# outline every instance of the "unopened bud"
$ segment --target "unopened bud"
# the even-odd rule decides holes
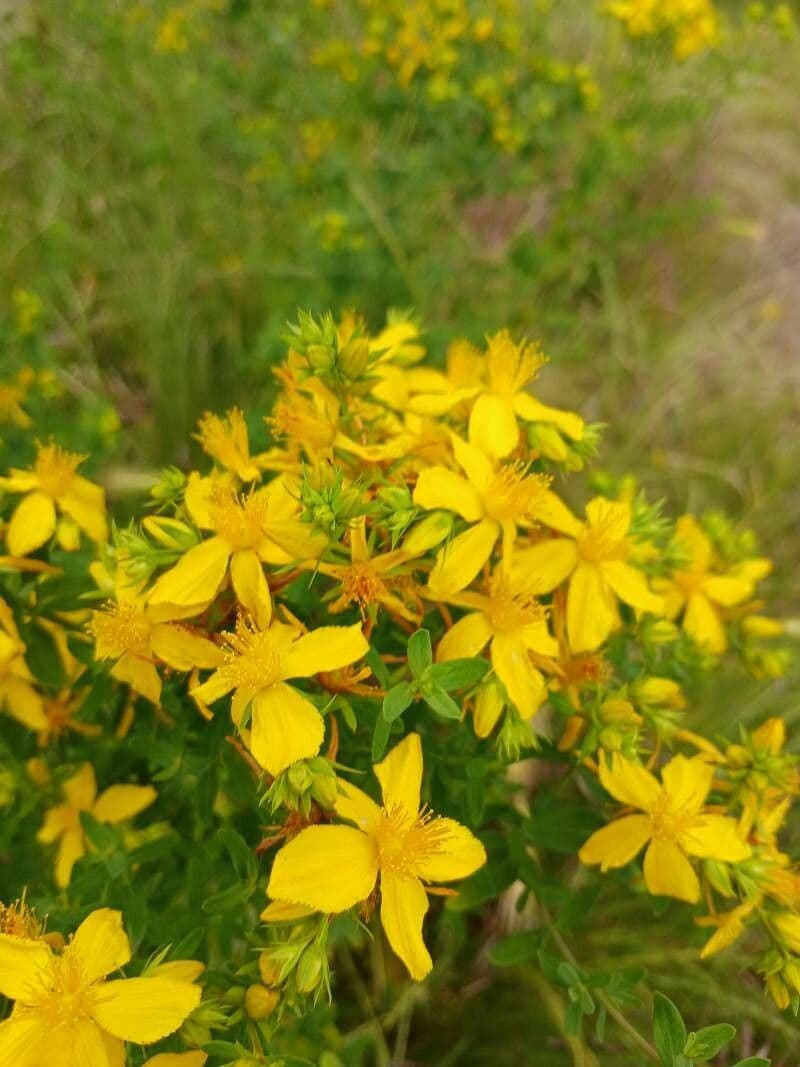
[[[261,984],[254,984],[247,989],[244,998],[244,1008],[246,1013],[251,1019],[260,1020],[267,1018],[273,1012],[279,1001],[279,994]]]
[[[452,529],[453,517],[449,512],[441,511],[434,511],[416,524],[403,541],[401,547],[404,554],[410,558],[417,558],[442,543],[449,535]]]

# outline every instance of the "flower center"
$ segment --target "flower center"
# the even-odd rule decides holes
[[[375,571],[373,566],[368,563],[357,563],[351,565],[344,570],[341,577],[342,594],[347,603],[357,603],[362,610],[375,602],[379,595],[385,592],[385,584]]]
[[[512,396],[524,389],[525,385],[535,377],[547,359],[537,346],[532,344],[515,344],[508,331],[502,331],[490,339],[487,357],[489,374],[490,390],[495,395]]]
[[[96,992],[87,981],[79,962],[67,947],[63,955],[54,957],[50,966],[40,977],[40,986],[36,989],[32,998],[32,1006],[38,1015],[52,1028],[67,1024],[73,1024],[78,1020],[90,1017],[96,1000]]]
[[[200,420],[195,438],[199,441],[205,452],[223,466],[234,471],[249,467],[250,463],[249,442],[247,428],[243,414],[238,408],[232,408],[224,419],[212,413],[205,413]]]
[[[484,494],[484,506],[488,517],[497,521],[515,521],[533,517],[551,481],[548,476],[539,474],[525,474],[524,464],[511,464],[502,467],[495,473]]]
[[[400,874],[417,875],[421,864],[427,859],[445,852],[450,835],[447,825],[426,808],[414,815],[399,804],[388,808],[383,808],[376,834],[380,869]]]
[[[68,452],[55,444],[40,446],[34,468],[41,487],[44,492],[53,497],[61,496],[67,491],[74,476],[77,468],[86,457],[80,454]]]
[[[27,939],[33,939],[39,936],[40,928],[32,910],[22,901],[18,901],[11,905],[0,904],[0,933]]]
[[[225,679],[230,682],[233,688],[243,688],[257,691],[267,688],[283,678],[282,666],[283,662],[280,648],[271,632],[257,630],[251,623],[240,620],[235,633],[227,634],[228,646],[223,653],[224,661],[219,669]]]
[[[238,495],[229,487],[216,484],[212,490],[209,508],[211,522],[215,532],[235,550],[253,548],[257,547],[265,537],[266,532],[268,503],[266,497],[252,493],[248,495]]]
[[[628,517],[610,504],[607,509],[591,522],[585,525],[583,530],[576,540],[578,552],[585,561],[595,563],[626,559],[630,552],[630,546],[625,536],[628,524]]]
[[[127,652],[149,656],[149,641],[153,625],[142,610],[133,603],[112,603],[103,610],[94,612],[87,628],[95,640],[97,658],[117,659]]]
[[[650,813],[651,833],[654,840],[663,840],[676,841],[699,821],[696,812],[683,808],[676,808],[670,796],[663,791]]]
[[[515,594],[501,576],[493,579],[490,595],[490,601],[485,613],[493,632],[513,633],[530,624],[543,623],[546,617],[545,609],[534,597],[521,594]]]

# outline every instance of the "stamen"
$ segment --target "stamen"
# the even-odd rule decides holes
[[[437,817],[427,808],[414,815],[401,805],[382,809],[381,820],[376,833],[379,856],[379,864],[382,869],[401,874],[417,875],[421,864],[435,856],[446,852],[451,832],[445,821]]]
[[[75,474],[76,469],[84,460],[87,456],[81,454],[68,452],[56,444],[38,445],[38,454],[34,465],[34,469],[43,490],[51,496],[56,497],[62,495],[68,488]]]
[[[97,658],[117,659],[127,652],[148,656],[152,624],[143,611],[133,603],[124,603],[111,602],[102,610],[94,612],[87,628],[95,640]]]
[[[520,463],[503,465],[495,474],[484,495],[484,504],[488,517],[500,521],[513,521],[533,518],[552,480],[549,476],[538,474],[526,474],[526,466]]]

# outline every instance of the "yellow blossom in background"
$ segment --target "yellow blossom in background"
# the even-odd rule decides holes
[[[206,682],[192,690],[192,697],[204,703],[213,703],[233,690],[231,712],[234,723],[240,724],[252,704],[249,746],[258,763],[274,776],[296,761],[317,755],[324,736],[324,722],[318,710],[297,688],[286,684],[287,680],[310,677],[320,672],[334,671],[353,663],[367,653],[369,647],[359,625],[347,627],[326,627],[304,634],[297,628],[277,621],[264,631],[240,619],[234,633],[228,633],[223,663]]]
[[[13,493],[25,494],[13,513],[6,534],[9,551],[14,556],[25,556],[43,546],[57,530],[57,513],[62,513],[92,540],[101,543],[107,541],[108,531],[105,510],[105,495],[102,488],[77,474],[77,469],[85,457],[64,450],[55,444],[40,445],[33,468],[29,470],[12,469],[8,477],[0,478],[0,489]],[[62,546],[71,549],[77,546],[70,540]]]
[[[666,31],[672,34],[674,41],[674,52],[677,59],[684,59],[716,46],[719,40],[719,21],[711,0],[612,0],[607,5],[608,12],[625,24],[628,33],[633,37],[650,36]]]
[[[343,912],[369,898],[379,880],[381,899],[381,921],[391,946],[416,981],[425,978],[433,964],[422,938],[422,925],[428,906],[425,882],[447,882],[466,878],[486,862],[485,849],[470,831],[452,819],[434,816],[420,804],[423,763],[420,736],[412,733],[396,746],[383,761],[373,767],[382,789],[383,805],[379,807],[366,793],[341,779],[337,813],[357,827],[325,826],[307,828],[280,850],[275,859],[267,891],[272,900],[284,901],[327,913]]]
[[[715,653],[723,653],[728,644],[723,621],[723,609],[747,601],[752,595],[757,581],[768,573],[772,566],[767,559],[752,559],[723,570],[714,561],[711,541],[692,516],[684,516],[677,522],[676,539],[687,554],[688,564],[673,573],[669,579],[656,579],[653,587],[664,596],[665,614],[671,619],[682,617],[683,628],[700,645]]]
[[[260,480],[261,472],[257,463],[258,457],[251,457],[247,427],[242,410],[233,407],[223,418],[207,411],[200,420],[196,437],[206,453],[222,467],[230,472],[243,482],[250,482]]]
[[[697,876],[689,861],[690,856],[735,863],[751,855],[751,848],[739,835],[736,822],[732,817],[706,812],[704,803],[711,788],[714,769],[701,755],[689,759],[679,754],[662,768],[661,783],[645,768],[615,753],[610,763],[601,758],[599,775],[602,786],[620,803],[641,810],[643,814],[625,815],[594,833],[580,849],[579,858],[586,865],[599,864],[602,871],[626,865],[647,845],[644,864],[644,879],[650,893],[675,897],[693,904],[699,900],[700,888]]]
[[[58,886],[63,888],[69,885],[74,864],[87,850],[87,842],[80,820],[81,812],[87,812],[100,822],[117,823],[133,817],[152,804],[157,796],[154,787],[122,784],[111,786],[98,796],[96,780],[92,766],[86,762],[62,787],[64,802],[47,811],[36,839],[45,844],[58,843],[55,865],[55,879]]]
[[[44,712],[42,697],[35,685],[35,680],[25,661],[26,646],[22,641],[11,610],[6,602],[0,598],[0,710],[5,710],[20,723],[36,731],[47,730],[48,720]]]
[[[23,939],[0,933],[0,992],[15,1003],[11,1016],[0,1024],[0,1063],[7,1067],[42,1067],[45,1063],[60,1067],[118,1067],[125,1062],[125,1042],[148,1045],[176,1031],[201,1000],[201,988],[189,982],[157,977],[107,980],[109,975],[129,962],[132,953],[119,912],[104,908],[92,912],[79,927],[61,954],[56,952],[44,941]]]

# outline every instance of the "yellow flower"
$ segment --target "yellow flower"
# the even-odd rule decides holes
[[[10,608],[4,600],[0,597],[0,710],[6,709],[13,718],[33,730],[42,731],[48,728],[48,720],[44,712],[42,697],[35,687],[34,679],[24,659],[26,647],[21,639]]]
[[[547,690],[544,678],[531,661],[530,652],[545,657],[558,657],[558,644],[548,631],[545,611],[537,601],[516,590],[502,574],[495,574],[487,594],[466,591],[449,598],[455,605],[476,609],[456,622],[446,633],[438,645],[436,659],[441,662],[458,658],[469,658],[479,655],[486,645],[490,643],[490,656],[495,673],[505,687],[508,696],[524,719],[532,718],[545,698]]]
[[[0,422],[8,422],[22,428],[30,426],[32,421],[30,417],[21,405],[26,397],[26,391],[22,386],[0,381]]]
[[[497,541],[502,537],[504,552],[510,552],[516,537],[517,525],[540,521],[557,530],[568,531],[575,529],[578,523],[558,497],[549,488],[549,479],[541,475],[527,474],[517,465],[495,466],[489,457],[479,448],[453,434],[452,441],[454,455],[466,477],[443,466],[433,466],[420,472],[413,495],[414,502],[427,510],[444,509],[460,515],[471,526],[440,551],[429,577],[428,591],[437,599],[447,598],[469,584],[489,558]]]
[[[515,554],[511,573],[537,593],[548,593],[569,578],[567,602],[567,631],[571,650],[576,653],[593,651],[601,645],[618,624],[616,598],[641,611],[657,614],[663,610],[663,600],[650,591],[645,576],[627,561],[634,547],[627,536],[631,521],[631,511],[627,503],[597,497],[586,505],[586,522],[577,524],[571,537],[546,540]]]
[[[120,600],[109,601],[103,609],[94,611],[86,629],[95,639],[95,658],[115,660],[111,673],[113,677],[131,686],[135,691],[155,705],[159,705],[161,694],[161,678],[156,667],[157,660],[178,671],[188,671],[196,668],[216,668],[222,661],[222,651],[208,639],[186,626],[173,623],[156,623],[152,621],[141,598],[132,593],[124,595],[118,583],[117,589]]]
[[[664,595],[665,609],[668,618],[673,619],[683,613],[683,628],[697,643],[715,653],[723,653],[728,645],[720,609],[742,603],[752,596],[755,583],[769,572],[771,565],[767,559],[753,559],[737,565],[724,574],[713,569],[713,548],[709,539],[693,517],[686,515],[677,522],[676,537],[686,552],[689,561],[685,569],[674,572],[670,579],[654,582],[654,587]]]
[[[64,450],[55,444],[38,445],[37,457],[31,470],[12,469],[8,477],[0,478],[0,488],[12,493],[25,494],[13,513],[6,533],[9,552],[14,556],[24,556],[40,548],[56,532],[57,512],[62,513],[74,522],[94,542],[103,543],[107,540],[108,530],[105,512],[105,495],[103,489],[75,472],[85,457]]]
[[[443,882],[463,879],[487,862],[484,848],[468,829],[451,819],[432,816],[420,803],[423,763],[419,734],[410,734],[373,768],[382,788],[382,808],[360,789],[340,780],[341,795],[336,805],[339,815],[358,826],[318,826],[307,828],[279,851],[274,862],[267,891],[273,900],[286,901],[327,913],[342,912],[370,897],[380,877],[381,921],[390,944],[416,981],[425,978],[433,964],[422,937],[422,926],[428,903],[424,882]]]
[[[206,412],[199,421],[198,432],[194,437],[199,441],[205,452],[219,464],[244,482],[252,482],[260,479],[261,473],[256,461],[250,454],[248,431],[242,410],[233,408],[227,412],[224,419],[210,412]]]
[[[191,983],[160,977],[107,980],[108,975],[131,960],[131,949],[118,912],[106,908],[93,911],[82,923],[62,953],[55,953],[47,943],[0,934],[0,993],[15,1002],[11,1016],[0,1024],[0,1063],[5,1067],[41,1067],[46,1064],[80,1067],[118,1067],[125,1063],[125,1041],[148,1045],[173,1033],[200,1002],[201,989]]]
[[[470,415],[468,436],[471,443],[496,459],[509,455],[517,447],[519,436],[518,418],[526,422],[542,422],[551,424],[571,438],[580,440],[584,431],[584,421],[576,414],[544,405],[526,391],[526,387],[546,362],[546,358],[535,344],[515,343],[505,329],[489,339],[487,355],[488,385],[475,402]]]
[[[73,866],[87,851],[87,844],[80,818],[81,811],[89,812],[98,822],[117,823],[137,815],[155,801],[157,794],[152,786],[112,785],[98,796],[94,769],[86,762],[75,775],[62,785],[65,802],[48,810],[36,839],[45,844],[58,842],[55,869],[56,884],[62,889],[69,885]]]
[[[207,1061],[207,1055],[198,1050],[179,1053],[165,1053],[159,1054],[146,1060],[142,1067],[204,1067]]]
[[[751,853],[750,846],[739,836],[736,821],[731,817],[704,812],[705,801],[712,785],[713,767],[701,755],[688,759],[681,755],[675,757],[662,769],[661,784],[646,768],[615,753],[610,764],[601,759],[599,775],[602,786],[619,802],[641,810],[643,814],[625,815],[594,833],[581,848],[578,858],[587,865],[599,864],[602,871],[627,865],[647,843],[644,865],[645,882],[650,893],[671,896],[692,903],[699,901],[700,889],[698,878],[689,861],[688,856],[734,863],[746,859]]]
[[[298,504],[282,478],[276,478],[268,486],[241,496],[221,478],[204,479],[192,474],[187,485],[185,500],[188,511],[199,528],[213,531],[213,536],[188,550],[182,558],[156,581],[148,597],[150,612],[155,621],[189,617],[200,613],[213,602],[228,574],[239,602],[263,628],[269,624],[273,607],[262,563],[282,564],[314,557],[320,549],[320,542],[298,518]]]
[[[704,946],[700,954],[702,959],[706,959],[731,945],[743,933],[747,919],[760,903],[760,894],[756,896],[722,915],[715,916],[702,921],[704,925],[712,923],[718,927]]]
[[[323,627],[305,635],[296,627],[276,622],[262,631],[240,618],[235,633],[227,633],[228,646],[224,653],[224,662],[206,682],[191,691],[193,698],[211,704],[234,689],[231,711],[233,722],[240,724],[248,707],[252,704],[249,745],[254,757],[271,775],[276,776],[292,763],[316,755],[324,738],[324,722],[317,708],[295,688],[286,684],[287,679],[311,677],[319,672],[333,671],[353,663],[368,651],[369,646],[358,624],[347,627]]]

